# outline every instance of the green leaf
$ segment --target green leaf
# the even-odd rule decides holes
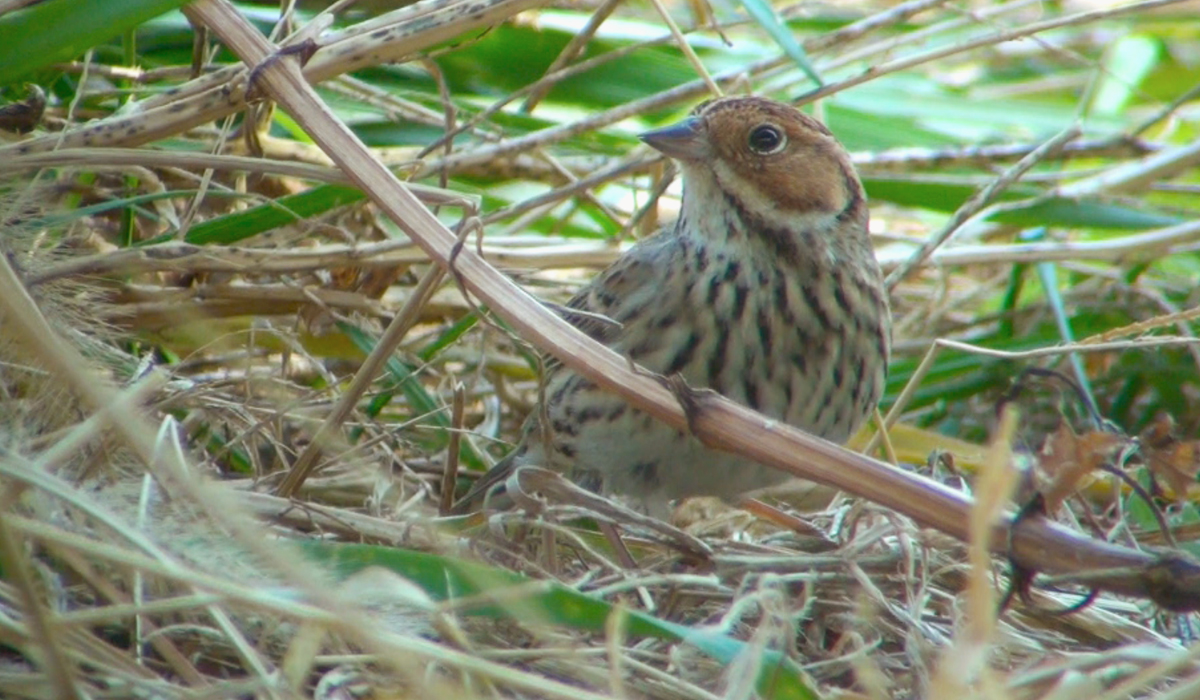
[[[924,147],[934,148],[958,145],[959,141],[943,133],[923,127],[912,117],[876,113],[847,106],[841,102],[838,95],[830,100],[825,108],[825,118],[829,127],[848,150],[853,151]]]
[[[478,323],[479,317],[472,312],[465,315],[418,352],[418,356],[424,361],[428,362],[440,352],[455,342]]]
[[[788,57],[792,59],[803,72],[819,87],[825,85],[809,60],[806,53],[789,29],[782,21],[768,1],[764,0],[740,0],[747,12],[771,37],[775,41]]]
[[[1115,115],[1120,113],[1158,63],[1162,52],[1162,45],[1159,39],[1140,34],[1121,37],[1108,51],[1100,69],[1099,82],[1091,103],[1092,111],[1097,114]]]
[[[762,697],[777,700],[816,700],[818,696],[795,663],[778,652],[753,648],[741,641],[718,633],[694,629],[608,603],[553,581],[539,581],[505,570],[433,554],[383,546],[306,541],[297,544],[306,555],[330,567],[336,575],[344,577],[371,566],[379,566],[395,572],[416,584],[435,600],[446,601],[477,596],[483,598],[478,606],[458,609],[465,614],[511,618],[526,624],[558,625],[591,632],[603,632],[612,615],[621,615],[628,634],[691,644],[722,663],[730,664],[746,652],[760,657],[758,689]],[[499,596],[503,603],[490,602]]]
[[[1185,222],[1185,218],[1156,212],[1147,206],[1133,207],[1109,203],[1094,199],[1077,200],[1058,197],[1035,200],[1028,205],[1017,207],[996,213],[989,217],[988,221],[1025,226],[1054,226],[1116,230],[1144,230],[1174,225]]]
[[[54,63],[75,59],[92,47],[134,29],[151,18],[187,4],[187,0],[50,0],[0,16],[0,85],[11,83],[36,70]]]
[[[141,205],[159,200],[170,200],[193,194],[192,190],[167,190],[126,197],[110,199],[86,206],[80,206],[61,212],[50,212],[45,216],[34,220],[35,224],[56,227],[72,222],[87,216],[96,216],[110,211],[128,208],[135,210],[138,215],[157,221],[159,217],[155,211],[142,207]],[[238,193],[214,192],[214,197],[241,197],[246,196]]]
[[[317,186],[299,194],[284,196],[249,209],[218,217],[193,225],[184,237],[187,242],[195,244],[217,244],[230,245],[254,236],[364,199],[363,193],[356,188],[343,185],[326,184]],[[164,242],[173,238],[171,233],[145,241],[142,245]]]
[[[1095,199],[1042,198],[1039,188],[1026,184],[1015,184],[997,197],[999,202],[1017,202],[1025,198],[1027,203],[995,212],[987,219],[994,222],[1024,226],[1052,226],[1074,228],[1118,230],[1145,230],[1178,224],[1184,221],[1182,217],[1156,212],[1147,206],[1133,207],[1110,203]],[[983,186],[983,182],[950,176],[915,178],[896,176],[864,176],[863,183],[870,198],[934,211],[953,212]]]
[[[1047,262],[1035,263],[1035,269],[1037,273],[1060,335],[1060,342],[1067,345],[1075,344],[1075,337],[1070,317],[1058,283],[1057,267],[1055,263]],[[1098,405],[1087,373],[1079,353],[1071,352],[1068,356],[1068,360],[1074,372],[1076,381],[1090,404],[1089,409],[1095,411]],[[1044,238],[1044,229],[1038,229],[1037,239]]]
[[[498,96],[520,89],[541,78],[578,30],[566,31],[560,14],[558,21],[536,26],[529,24],[504,24],[491,29],[487,40],[466,45],[437,59],[451,93]],[[650,47],[597,65],[583,73],[574,75],[555,83],[548,96],[550,101],[596,109],[617,105],[674,87],[695,77],[694,70],[674,47]],[[589,43],[578,61],[587,60],[633,43],[627,38],[614,39],[603,30]],[[427,81],[424,77],[408,78],[401,83],[398,76],[389,80],[399,88],[411,89],[415,81]],[[553,115],[554,105],[548,103],[537,109],[544,118]],[[577,16],[579,27],[586,21],[586,14]],[[592,133],[580,136],[594,138],[604,134]],[[436,101],[436,88],[432,85],[430,94]],[[660,35],[664,30],[659,26],[653,33]]]
[[[855,109],[880,119],[901,117],[910,119],[922,127],[962,141],[976,142],[1016,136],[1023,139],[1036,140],[1060,131],[1078,120],[1078,109],[1075,102],[1050,102],[1025,98],[994,99],[954,93],[927,77],[908,75],[890,75],[837,94],[836,103],[843,108]],[[1118,117],[1096,113],[1084,123],[1090,137],[1119,134],[1126,125]]]

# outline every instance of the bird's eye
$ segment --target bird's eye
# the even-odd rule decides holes
[[[763,155],[767,155],[779,152],[786,146],[786,137],[780,128],[772,124],[763,124],[754,128],[750,133],[748,139],[748,145],[753,152]]]

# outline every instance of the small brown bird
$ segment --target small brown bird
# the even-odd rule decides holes
[[[680,162],[683,178],[682,212],[674,226],[638,243],[575,296],[567,306],[588,313],[567,318],[580,330],[647,369],[667,376],[679,374],[693,387],[707,387],[771,417],[836,442],[844,442],[872,411],[883,391],[890,346],[891,319],[881,274],[867,234],[868,211],[863,189],[845,150],[822,124],[786,104],[760,97],[729,97],[702,103],[681,123],[640,135],[645,143]],[[519,446],[485,475],[453,509],[459,514],[473,509],[519,465],[553,468],[591,491],[628,496],[651,515],[667,516],[672,500],[695,495],[729,496],[782,482],[787,475],[748,460],[703,447],[696,439],[660,422],[556,362],[546,370],[545,405],[528,417]]]

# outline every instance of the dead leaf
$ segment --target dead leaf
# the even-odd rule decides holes
[[[1080,488],[1085,477],[1108,464],[1116,449],[1125,443],[1126,439],[1123,435],[1099,431],[1091,431],[1077,435],[1068,424],[1063,421],[1055,433],[1048,437],[1043,447],[1039,464],[1040,470],[1046,480],[1041,489],[1046,501],[1047,512],[1054,512],[1066,498]]]
[[[1164,480],[1172,493],[1170,495],[1177,500],[1185,499],[1189,489],[1200,472],[1200,441],[1178,439],[1174,434],[1175,423],[1171,416],[1162,413],[1141,435],[1140,440],[1147,464],[1153,476]]]

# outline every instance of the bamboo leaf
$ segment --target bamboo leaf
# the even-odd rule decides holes
[[[49,0],[0,16],[0,85],[9,84],[45,66],[77,58],[94,46],[135,28],[153,17],[187,4],[187,0]]]

